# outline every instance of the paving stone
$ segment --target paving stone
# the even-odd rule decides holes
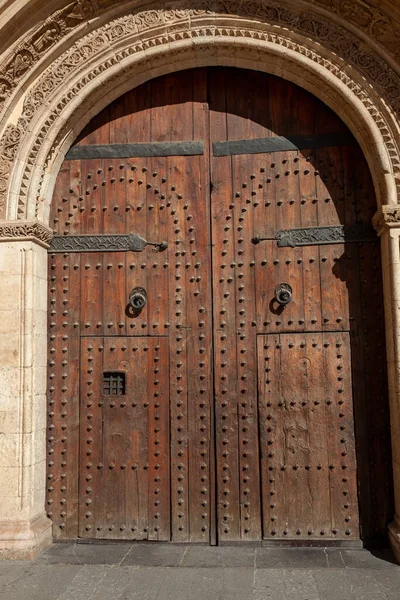
[[[270,568],[274,569],[279,568],[287,569],[298,568],[302,569],[321,568],[328,567],[328,560],[325,552],[323,548],[260,548],[256,550],[256,569],[266,568]]]
[[[389,553],[385,554],[379,553],[373,554],[367,550],[363,549],[358,550],[341,550],[341,554],[346,567],[360,569],[358,568],[381,569],[386,569],[397,568],[397,565],[392,562],[392,555]]]
[[[79,570],[68,586],[67,585],[60,595],[54,595],[50,600],[90,600],[93,598],[97,598],[97,593],[101,588],[102,583],[106,576],[107,572],[107,568],[103,566],[91,565],[79,567]],[[61,565],[51,567],[55,574],[59,569],[68,568],[62,565]]]
[[[385,594],[387,590],[387,585],[380,579],[376,577],[376,572],[370,570],[366,571],[364,567],[361,569],[347,569],[344,574],[344,578],[348,581],[348,588],[355,598],[361,598],[367,595],[372,596],[375,594],[376,596]],[[400,589],[399,591],[399,597],[400,595]]]
[[[182,559],[181,566],[186,567],[254,567],[255,549],[251,547],[242,546],[234,547],[211,547],[194,546],[188,547]]]
[[[387,569],[373,572],[374,577],[379,581],[388,586],[392,585],[396,586],[396,587],[399,592],[399,599],[400,597],[400,566],[397,565],[397,569]]]
[[[28,567],[24,568],[20,573],[1,588],[0,597],[5,600],[55,600],[76,576],[83,567],[71,565],[59,565],[56,569],[50,565],[41,565],[33,563]],[[73,600],[79,600],[77,597]]]
[[[111,565],[120,564],[131,549],[131,543],[111,544],[72,544],[56,543],[51,546],[37,558],[37,562],[49,564],[76,564]]]
[[[325,552],[327,559],[328,567],[331,568],[345,568],[345,564],[343,558],[339,549],[327,548],[326,547]]]
[[[7,585],[18,579],[26,570],[28,570],[32,563],[29,561],[0,561],[0,592]]]
[[[158,592],[155,600],[188,600],[192,598],[193,588],[197,579],[202,576],[199,570],[189,568],[185,569],[171,568],[166,574],[163,583]]]
[[[129,552],[121,563],[124,566],[132,566],[136,565],[141,566],[174,567],[179,566],[186,549],[186,546],[154,543],[141,543],[139,544],[133,544]]]
[[[400,598],[400,592],[399,579],[393,570],[389,571],[369,570],[364,567],[359,569],[329,570],[317,570],[312,572],[321,600],[377,600],[386,599],[388,593],[392,593],[397,590],[397,600]],[[378,576],[385,571],[386,577],[383,578]]]
[[[388,600],[388,597],[386,593],[382,592],[374,592],[371,594],[365,591],[360,594],[354,597],[358,600]],[[398,600],[399,596],[399,591],[397,591],[397,593],[396,600]]]
[[[305,571],[298,569],[292,571],[290,570],[285,571],[284,580],[285,600],[319,600],[320,597],[316,583],[313,577],[312,571]]]
[[[160,567],[158,568],[137,568],[133,569],[130,567],[113,567],[119,571],[123,571],[127,570],[128,574],[128,579],[131,575],[131,580],[123,593],[116,597],[122,600],[155,600],[165,584],[165,580],[170,574],[172,570]],[[111,599],[104,596],[104,600],[117,600],[113,597]]]
[[[83,564],[76,554],[75,549],[76,544],[54,543],[47,549],[36,559],[36,563],[41,564],[74,564],[79,565]]]
[[[255,571],[254,575],[253,592],[253,600],[286,600],[284,583],[285,571],[282,569],[261,569]]]
[[[95,600],[114,600],[129,598],[132,596],[131,591],[134,586],[137,592],[139,590],[144,598],[147,591],[142,587],[146,585],[148,590],[156,594],[162,580],[157,573],[154,573],[154,578],[155,588],[146,578],[144,582],[142,576],[137,577],[140,567],[116,567],[107,568],[105,576],[96,592]]]
[[[254,568],[206,568],[196,569],[196,576],[193,582],[188,596],[188,600],[253,600],[253,590]],[[167,600],[166,596],[163,600]]]
[[[392,563],[389,553],[374,555],[365,551],[326,549],[275,549],[240,547],[209,548],[144,543],[146,544],[65,545],[57,544],[53,554],[48,551],[38,561],[0,561],[0,600],[299,600],[400,600],[400,568]],[[92,560],[93,564],[70,564],[61,562],[71,560],[78,551],[78,560]],[[126,556],[122,561],[125,566],[120,566],[117,561],[123,556],[122,549]],[[347,566],[340,560],[343,553],[347,556]],[[257,554],[258,569],[251,562]],[[350,564],[360,564],[359,568],[353,568]],[[141,564],[129,566],[128,561]],[[175,566],[157,566],[161,563]],[[117,546],[121,553],[117,556]],[[266,567],[260,568],[262,562]]]
[[[313,577],[319,594],[320,600],[355,600],[350,587],[349,582],[345,576],[345,569],[339,570],[322,569],[313,571]]]
[[[400,567],[397,567],[397,569],[386,569],[375,571],[367,570],[368,577],[366,583],[365,590],[367,594],[369,589],[368,581],[369,577],[373,576],[373,578],[379,585],[378,589],[385,593],[390,600],[400,600]]]

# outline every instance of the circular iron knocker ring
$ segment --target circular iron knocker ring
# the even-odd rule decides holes
[[[132,308],[135,312],[142,310],[146,306],[147,302],[147,294],[144,288],[140,287],[135,287],[131,292],[129,298],[129,302]]]
[[[284,306],[288,304],[292,301],[292,288],[289,284],[285,283],[281,283],[276,287],[275,292],[275,298],[278,303],[282,306]]]

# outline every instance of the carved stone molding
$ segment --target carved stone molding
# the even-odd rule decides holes
[[[20,40],[0,66],[0,110],[6,98],[10,96],[25,74],[65,36],[94,17],[102,14],[112,7],[114,11],[119,6],[127,5],[125,1],[115,2],[111,0],[75,0],[50,15],[25,34],[25,38]],[[322,8],[358,29],[377,43],[390,55],[397,61],[400,56],[400,24],[384,11],[362,0],[311,0],[311,4],[318,8]],[[235,4],[243,9],[243,14],[254,13],[254,6],[256,2],[242,1]],[[210,9],[216,11],[220,10],[220,5],[226,5],[226,2],[208,0],[207,4]],[[132,2],[129,8],[133,8],[137,2]]]
[[[98,6],[96,0],[74,0],[62,9],[56,11],[43,21],[30,32],[25,39],[21,40],[0,66],[0,112],[7,97],[10,96],[26,73],[59,41],[72,30],[98,13]]]
[[[4,214],[5,210],[5,206],[7,189],[7,184],[10,172],[11,167],[11,163],[7,160],[3,158],[0,158],[0,215]]]
[[[400,47],[399,43],[400,33],[400,24],[390,15],[380,8],[372,5],[367,1],[363,0],[310,0],[311,3],[320,7],[326,9],[355,26],[379,44],[391,55],[397,60],[400,58]]]
[[[380,236],[386,228],[390,228],[394,227],[399,228],[400,226],[400,207],[387,206],[383,206],[377,212],[374,216],[372,222],[374,227]]]
[[[0,223],[0,241],[34,241],[47,248],[48,248],[53,238],[53,231],[38,221],[29,222],[17,221],[4,221]]]
[[[16,124],[8,126],[0,142],[0,215],[4,213],[8,181],[12,174],[12,164],[22,147],[25,167],[18,192],[19,200],[17,218],[26,219],[28,194],[32,202],[31,179],[37,165],[37,158],[45,142],[55,137],[47,159],[41,158],[45,166],[40,177],[36,171],[35,190],[38,217],[39,198],[46,196],[41,188],[47,167],[60,142],[56,125],[54,134],[49,133],[71,103],[91,89],[96,78],[102,78],[102,88],[110,84],[116,87],[127,74],[122,65],[133,56],[143,57],[140,68],[151,72],[164,54],[171,62],[193,52],[193,46],[182,47],[182,41],[195,40],[197,53],[210,52],[210,38],[230,44],[245,39],[257,43],[261,51],[265,43],[277,45],[297,54],[316,64],[321,71],[333,76],[361,101],[379,129],[392,164],[392,168],[400,194],[400,161],[398,147],[392,132],[392,127],[379,104],[380,96],[400,114],[400,79],[384,60],[335,22],[299,8],[289,8],[290,4],[276,6],[276,2],[235,0],[180,0],[171,4],[151,4],[144,10],[137,9],[107,23],[85,35],[51,64],[33,85],[25,97],[22,113]],[[89,3],[95,11],[95,4],[89,0],[87,5],[83,2],[70,4],[81,10],[84,3],[89,14]],[[30,122],[42,123],[36,130],[36,138],[31,132]],[[152,52],[156,47],[160,49],[159,58]],[[113,78],[106,79],[108,70],[113,72]],[[175,51],[174,42],[181,47]],[[65,85],[67,77],[71,84]],[[153,57],[145,56],[151,52]]]

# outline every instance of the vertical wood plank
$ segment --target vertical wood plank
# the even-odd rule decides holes
[[[237,361],[236,332],[235,248],[233,227],[227,223],[236,217],[232,200],[232,169],[230,156],[211,160],[211,204],[213,279],[215,396],[216,433],[217,503],[218,539],[224,541],[240,539],[240,499],[238,421],[237,401],[238,393],[236,370]],[[226,103],[226,82],[224,72],[216,70],[210,72],[209,83],[210,121],[210,142],[214,139],[227,140]]]
[[[234,207],[232,223],[228,221],[225,228],[230,225],[233,230],[234,252],[234,292],[235,308],[227,317],[236,323],[235,340],[232,335],[232,343],[236,344],[237,363],[233,368],[229,376],[236,379],[236,404],[237,408],[239,488],[240,516],[240,540],[259,540],[261,533],[257,401],[256,334],[255,267],[254,246],[253,242],[256,205],[258,171],[257,167],[260,159],[252,156],[238,156],[231,159],[232,186],[231,191],[231,202]],[[234,96],[232,86],[238,83],[238,79],[234,78],[227,86],[227,134],[229,139],[256,137],[260,129],[257,119],[262,110],[258,103],[251,103],[247,94]],[[256,85],[263,82],[256,81]]]

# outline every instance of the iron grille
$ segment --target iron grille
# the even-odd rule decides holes
[[[112,395],[114,396],[125,395],[126,391],[126,380],[125,373],[119,372],[103,372],[103,395]]]

